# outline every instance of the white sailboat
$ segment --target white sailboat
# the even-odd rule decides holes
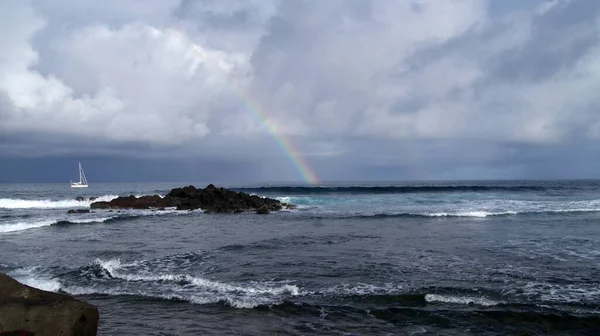
[[[88,183],[83,170],[83,169],[80,162],[79,165],[79,182],[72,182],[71,180],[71,188],[86,188],[88,187]]]

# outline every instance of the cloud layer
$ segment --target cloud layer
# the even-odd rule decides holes
[[[287,137],[325,179],[339,176],[342,170],[351,179],[368,173],[396,177],[530,176],[539,173],[539,162],[558,162],[575,151],[574,161],[588,159],[600,135],[600,43],[600,4],[594,0],[513,1],[451,0],[244,1],[98,1],[54,0],[42,2],[8,0],[0,3],[0,133],[0,155],[68,155],[83,151],[105,155],[201,157],[211,159],[240,158],[280,166],[285,156],[275,143],[262,117],[266,116],[282,137]],[[354,175],[339,164],[356,167]]]

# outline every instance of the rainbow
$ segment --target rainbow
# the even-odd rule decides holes
[[[252,101],[247,94],[232,83],[230,83],[233,90],[240,98],[250,112],[262,123],[266,125],[267,129],[273,138],[289,159],[296,169],[302,179],[309,184],[318,184],[319,181],[317,176],[313,169],[307,164],[302,155],[293,145],[290,139],[285,137],[283,133],[279,131],[279,128],[275,122],[270,119],[267,114],[260,109],[258,103]]]
[[[217,63],[212,67],[221,73],[234,92],[244,104],[249,112],[260,122],[266,126],[269,133],[286,155],[294,166],[302,179],[309,184],[318,184],[319,180],[314,170],[307,164],[302,155],[293,145],[291,140],[281,131],[279,126],[272,120],[258,102],[255,101],[229,78],[226,72],[222,70],[218,62],[214,62]],[[207,63],[212,63],[201,47],[186,39],[192,46],[192,52],[199,54],[202,61]]]

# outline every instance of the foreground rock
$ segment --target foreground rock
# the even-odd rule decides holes
[[[137,197],[133,196],[123,197],[119,197],[108,202],[95,202],[90,205],[91,209],[122,209],[126,208],[139,209],[164,208],[174,207],[180,210],[191,210],[202,209],[206,212],[211,213],[237,213],[249,211],[253,211],[262,214],[267,214],[272,211],[278,211],[284,208],[290,209],[295,207],[293,205],[282,203],[278,200],[251,195],[241,192],[237,192],[223,188],[218,188],[211,184],[203,189],[198,189],[193,186],[172,189],[164,198],[157,195]]]
[[[96,336],[99,316],[97,308],[87,303],[79,301],[70,296],[66,295],[39,290],[22,284],[8,276],[0,273],[0,335],[4,332],[14,332],[15,335],[31,333],[37,336],[51,335],[72,336]]]

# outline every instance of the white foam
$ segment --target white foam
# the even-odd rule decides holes
[[[18,222],[14,223],[0,224],[0,233],[8,233],[15,232],[48,226],[54,225],[60,222],[70,222],[76,224],[99,223],[103,223],[115,217],[103,217],[101,218],[95,218],[73,219],[69,218],[61,219],[47,219],[28,222]]]
[[[482,306],[495,306],[500,303],[483,297],[454,296],[434,294],[426,294],[424,299],[428,302],[440,302],[447,303],[468,305],[472,304]]]
[[[465,212],[446,212],[432,213],[426,214],[426,216],[433,217],[467,217],[484,218],[490,216],[515,215],[518,212],[514,211],[490,212],[486,211],[467,211]]]
[[[67,221],[73,223],[78,224],[97,223],[103,223],[111,219],[115,218],[114,216],[112,217],[93,218],[79,219],[70,219]]]
[[[47,291],[56,292],[62,287],[59,281],[55,279],[46,279],[36,278],[30,277],[32,278],[16,279],[20,282],[26,285],[42,290]]]
[[[36,228],[53,225],[58,221],[54,220],[41,220],[43,221],[27,222],[22,222],[7,224],[0,224],[0,233],[7,233],[20,231],[29,229]]]
[[[114,195],[107,195],[96,198],[94,201],[85,200],[87,201],[67,200],[30,200],[20,199],[0,198],[0,208],[7,209],[51,209],[72,208],[89,207],[91,203],[99,201],[109,201],[119,196]]]
[[[343,284],[334,286],[327,289],[323,291],[324,294],[337,295],[360,295],[358,296],[368,295],[387,294],[396,293],[402,290],[403,286],[398,284],[393,284],[389,283],[380,285],[361,283],[355,285]]]
[[[540,300],[547,302],[565,303],[592,304],[596,302],[600,299],[600,289],[592,285],[586,286],[583,284],[578,285],[570,284],[562,285],[537,282],[529,282],[521,288],[524,294],[530,297],[538,296]]]
[[[274,284],[257,282],[235,285],[202,278],[186,274],[161,274],[139,273],[127,273],[125,269],[139,265],[139,263],[123,264],[119,259],[103,260],[97,259],[93,262],[102,268],[114,278],[132,282],[147,282],[152,283],[175,282],[187,282],[185,291],[178,286],[169,285],[165,288],[162,288],[160,293],[153,293],[133,291],[119,293],[129,295],[139,295],[162,298],[166,296],[183,300],[196,304],[204,304],[220,302],[224,302],[235,308],[253,308],[260,305],[278,303],[284,295],[298,296],[303,294],[296,285],[284,284]],[[105,290],[101,290],[76,288],[64,289],[70,293],[87,293],[91,292],[98,293]],[[115,292],[108,290],[110,295],[120,295]],[[193,294],[189,293],[190,288],[193,288]]]
[[[291,203],[292,197],[289,197],[286,196],[282,197],[275,197],[275,199],[276,199],[283,203]]]
[[[26,285],[32,287],[42,290],[56,292],[61,288],[61,283],[57,280],[52,278],[36,275],[35,272],[37,268],[35,267],[24,268],[18,269],[10,273],[13,278],[21,283]]]
[[[196,213],[201,211],[182,211],[174,209],[158,210],[137,210],[125,209],[119,213],[115,213],[114,215],[99,217],[91,217],[79,218],[74,215],[68,215],[58,218],[34,219],[30,221],[25,221],[9,223],[0,223],[0,233],[8,233],[49,226],[62,222],[68,222],[77,224],[103,223],[115,218],[131,216],[156,216],[172,214],[183,215],[191,213]],[[106,215],[108,213],[100,210],[97,215],[102,214]]]
[[[278,287],[263,286],[259,284],[253,287],[246,287],[236,286],[225,283],[209,280],[203,278],[195,277],[185,274],[164,274],[160,275],[146,274],[127,274],[118,271],[125,267],[137,265],[137,263],[125,265],[121,264],[120,259],[113,259],[106,261],[96,259],[95,263],[104,269],[114,278],[118,278],[129,281],[145,281],[149,282],[164,281],[186,281],[198,287],[211,289],[220,292],[233,292],[253,294],[275,294],[273,295],[288,293],[295,296],[299,295],[299,290],[297,286],[293,285],[285,285]]]

